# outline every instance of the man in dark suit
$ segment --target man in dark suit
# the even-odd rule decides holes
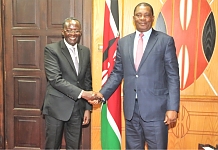
[[[78,44],[82,35],[82,31],[80,22],[74,18],[66,18],[63,24],[62,37],[63,35],[64,39],[56,43],[49,44],[45,47],[44,54],[44,59],[45,71],[47,79],[47,87],[46,94],[42,111],[45,117],[46,127],[46,140],[45,149],[60,149],[62,140],[63,133],[64,133],[66,144],[66,149],[79,149],[81,136],[82,126],[89,124],[90,120],[90,112],[92,109],[92,105],[87,102],[84,98],[91,98],[93,95],[91,91],[92,89],[91,63],[90,58],[90,50],[86,47]]]
[[[154,19],[153,9],[151,5],[143,2],[135,6],[133,19],[137,31],[124,37],[119,40],[117,50],[115,65],[113,70],[109,78],[97,95],[104,100],[107,100],[117,88],[123,79],[123,97],[124,99],[123,104],[125,120],[126,145],[126,149],[144,149],[146,142],[149,149],[166,149],[168,141],[168,124],[176,122],[179,109],[180,97],[180,85],[178,63],[176,54],[176,50],[173,38],[165,33],[159,32],[153,29],[152,26]],[[142,53],[138,55],[138,50],[141,49]],[[142,58],[138,57],[142,55]]]

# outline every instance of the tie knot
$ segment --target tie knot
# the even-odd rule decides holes
[[[76,52],[75,47],[70,47],[70,50],[74,53],[72,54],[76,55]]]
[[[75,49],[74,47],[73,47],[70,48],[74,53]]]
[[[144,35],[143,33],[140,33],[139,37],[140,36],[141,39]]]

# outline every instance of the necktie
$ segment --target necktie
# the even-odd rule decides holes
[[[141,38],[145,35],[142,33],[140,33],[139,37],[140,35],[137,47],[136,55],[135,60],[135,67],[137,71],[138,69],[138,67],[140,63],[143,53],[143,38]]]
[[[78,56],[78,54],[76,52],[75,48],[73,46],[72,50],[73,54],[73,59],[74,65],[78,76],[79,67]]]

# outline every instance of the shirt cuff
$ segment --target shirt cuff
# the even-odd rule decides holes
[[[106,101],[104,97],[101,99],[102,104],[103,103],[106,103]]]
[[[79,95],[78,98],[79,99],[80,99],[84,90],[82,90]]]

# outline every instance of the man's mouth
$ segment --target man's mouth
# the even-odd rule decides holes
[[[76,37],[69,37],[70,40],[76,40]]]
[[[141,27],[142,26],[146,25],[146,23],[140,23]]]

